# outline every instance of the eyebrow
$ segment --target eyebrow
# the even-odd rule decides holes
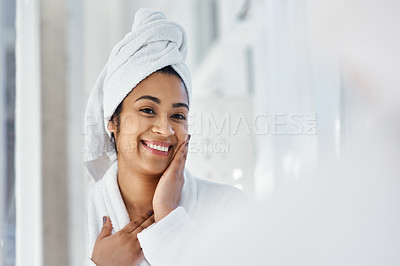
[[[159,98],[148,95],[144,95],[140,97],[134,102],[136,102],[140,100],[147,99],[152,101],[158,104],[162,103],[161,102]],[[173,106],[171,107],[175,108],[184,107],[188,109],[189,111],[189,106],[185,103],[175,103],[171,105]]]
[[[175,108],[184,107],[188,109],[189,111],[189,106],[187,104],[183,103],[176,103],[172,104],[172,107]]]
[[[160,102],[160,99],[157,98],[149,95],[144,95],[142,96],[137,99],[136,99],[135,103],[136,102],[143,99],[147,99],[152,101],[158,104],[160,104],[161,100]]]

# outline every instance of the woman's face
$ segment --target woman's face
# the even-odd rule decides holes
[[[124,100],[122,106],[122,111],[120,115],[120,124],[118,135],[115,123],[109,122],[108,129],[114,134],[118,151],[118,160],[120,165],[127,167],[136,172],[155,175],[162,174],[168,166],[180,144],[186,140],[187,136],[188,98],[184,85],[178,77],[168,74],[155,72],[139,83]]]

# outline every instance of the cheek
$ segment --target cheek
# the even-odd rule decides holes
[[[186,123],[182,124],[180,124],[175,127],[174,130],[176,135],[178,139],[178,142],[182,142],[187,138],[188,130],[188,124]]]
[[[122,118],[120,124],[120,132],[127,135],[137,134],[138,133],[142,123],[138,116],[133,114],[131,115],[127,115]]]

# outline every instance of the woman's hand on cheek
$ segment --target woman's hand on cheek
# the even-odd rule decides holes
[[[157,186],[153,199],[153,205],[155,221],[156,222],[160,221],[177,207],[181,197],[181,193],[184,182],[184,171],[188,150],[188,146],[190,135],[188,135],[187,139],[180,145],[173,159],[168,167],[165,171],[160,180]]]
[[[112,227],[110,219],[106,217],[103,217],[104,221],[103,227],[97,239],[93,251],[92,260],[97,266],[120,265],[130,265],[128,266],[137,265],[144,260],[144,256],[136,235],[149,226],[154,223],[154,216],[152,210],[151,212],[146,213],[127,224],[123,229],[111,235]]]

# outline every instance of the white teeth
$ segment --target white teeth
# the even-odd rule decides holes
[[[153,149],[165,152],[168,151],[168,147],[158,145],[154,145],[150,143],[151,144],[148,144],[146,145]]]

